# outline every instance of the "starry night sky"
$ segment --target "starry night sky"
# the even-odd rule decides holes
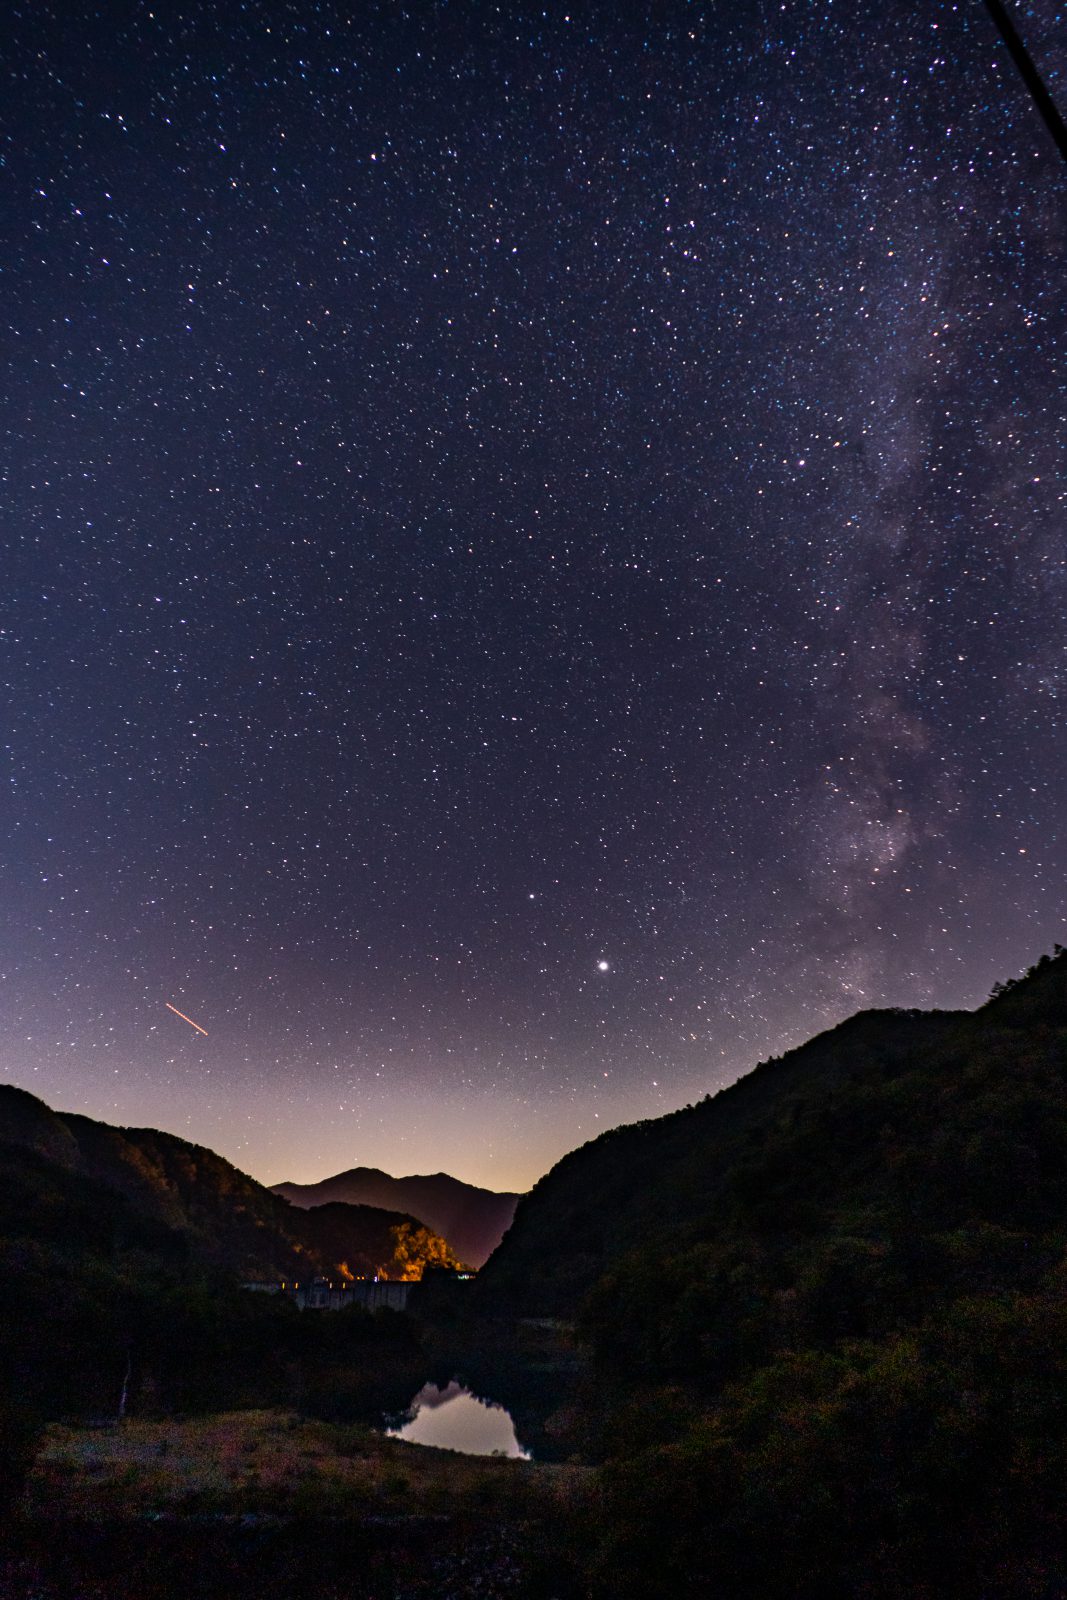
[[[314,1179],[358,1163],[526,1188],[562,1153],[611,1125],[684,1105],[865,1005],[973,1005],[1064,936],[1067,627],[1066,172],[980,0],[599,5],[106,3],[79,9],[24,0],[5,24],[3,503],[0,670],[4,688],[0,1074],[59,1107],[205,1142],[264,1181]],[[1061,105],[1067,98],[1067,14],[1050,0],[1014,12]]]

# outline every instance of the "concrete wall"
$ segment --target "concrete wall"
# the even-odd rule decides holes
[[[411,1283],[381,1280],[359,1280],[337,1284],[321,1279],[304,1282],[247,1283],[242,1286],[251,1291],[286,1294],[302,1309],[327,1309],[338,1310],[352,1304],[360,1304],[371,1311],[386,1307],[400,1311],[405,1310]]]

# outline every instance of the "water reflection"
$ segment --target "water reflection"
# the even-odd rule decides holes
[[[412,1418],[401,1427],[387,1430],[389,1436],[422,1445],[453,1450],[461,1453],[477,1455],[502,1455],[529,1460],[530,1453],[519,1444],[511,1417],[503,1407],[488,1404],[478,1399],[454,1379],[443,1389],[429,1382],[415,1396],[410,1409]]]

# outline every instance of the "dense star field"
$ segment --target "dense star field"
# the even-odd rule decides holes
[[[265,1180],[311,1180],[359,1163],[520,1189],[596,1131],[691,1101],[862,1006],[971,1005],[1063,936],[1067,569],[1064,338],[1067,172],[979,1],[615,6],[141,4],[18,5],[6,21],[2,660],[5,785],[0,1073],[61,1108],[185,1134]],[[1014,11],[1054,94],[1067,99],[1063,7],[1051,0]]]

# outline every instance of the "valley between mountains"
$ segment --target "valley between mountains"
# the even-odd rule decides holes
[[[196,1518],[207,1519],[217,1568],[230,1574],[226,1594],[274,1593],[294,1538],[316,1540],[337,1595],[414,1594],[439,1557],[454,1593],[645,1597],[674,1592],[720,1600],[908,1600],[932,1595],[1017,1600],[1062,1595],[1067,1453],[1067,954],[1058,948],[974,1012],[864,1012],[693,1106],[606,1134],[568,1155],[525,1196],[491,1196],[442,1177],[400,1180],[359,1168],[318,1185],[269,1191],[209,1151],[155,1130],[121,1129],[57,1111],[15,1086],[0,1087],[0,1253],[6,1305],[0,1332],[2,1489],[10,1518],[3,1595],[27,1595],[29,1561],[46,1596],[90,1584],[109,1565],[149,1571],[153,1550],[185,1548]],[[418,1447],[381,1441],[381,1419],[402,1415],[427,1375],[506,1404],[536,1458],[426,1475]],[[412,1284],[407,1311],[301,1312],[283,1296],[247,1294],[241,1283],[308,1272],[392,1277]],[[274,1555],[277,1568],[248,1553],[249,1528],[261,1527]],[[473,1278],[460,1273],[500,1230],[504,1235]],[[400,1556],[404,1545],[427,1556],[417,1571]],[[200,1428],[190,1419],[242,1418]]]

